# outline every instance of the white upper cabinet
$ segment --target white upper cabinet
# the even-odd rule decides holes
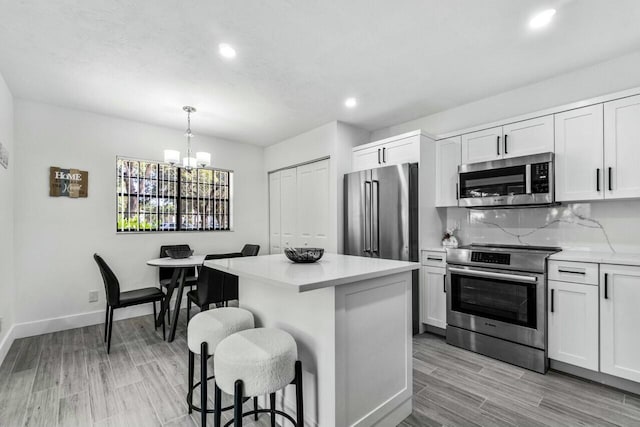
[[[605,194],[605,198],[610,199],[640,197],[640,168],[637,163],[640,158],[640,96],[634,96],[604,103],[604,138]]]
[[[296,168],[286,169],[281,171],[281,218],[280,222],[281,244],[282,248],[299,246],[296,240],[297,223],[297,215],[296,215],[298,203],[297,202],[297,177]]]
[[[482,162],[554,151],[554,133],[553,116],[548,115],[472,133],[462,135],[462,163],[471,163]]]
[[[599,341],[598,286],[549,280],[548,287],[549,314],[548,319],[548,354],[549,358],[595,371],[599,370]]]
[[[358,146],[353,149],[352,160],[352,167],[353,171],[369,169],[398,164],[419,162],[420,158],[420,144],[421,136],[419,130],[394,137]]]
[[[435,145],[436,159],[435,165],[436,169],[436,198],[435,203],[436,207],[450,207],[458,205],[458,167],[461,162],[461,136],[445,140],[436,141]]]
[[[325,160],[297,167],[297,244],[303,247],[326,247],[329,234],[329,161]]]
[[[282,253],[281,240],[281,223],[281,172],[279,171],[269,174],[269,218],[270,240],[270,253],[273,254]]]
[[[554,151],[554,129],[553,116],[549,115],[511,124],[503,126],[503,158],[508,158]]]
[[[502,126],[494,128],[462,135],[461,143],[462,145],[462,163],[472,163],[490,161],[502,158]]]
[[[603,104],[596,105],[563,112],[555,115],[555,163],[556,201],[595,200],[604,198],[604,173],[603,164],[604,160],[603,149]]]
[[[640,324],[640,311],[637,306],[640,299],[640,267],[601,264],[600,269],[600,363],[601,372],[613,375],[633,381],[640,382],[640,336],[637,331]]]

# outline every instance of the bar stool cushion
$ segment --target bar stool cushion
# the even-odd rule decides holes
[[[236,380],[243,380],[243,396],[248,397],[272,393],[282,389],[292,382],[295,377],[295,363],[297,359],[297,348],[296,343],[292,336],[284,331],[272,328],[256,328],[242,331],[227,337],[219,343],[214,356],[214,372],[218,387],[227,394],[234,394],[234,384]]]
[[[223,339],[237,332],[254,327],[254,319],[252,313],[242,308],[229,307],[204,311],[197,314],[189,321],[187,335],[188,346],[190,351],[196,354],[200,354],[201,350],[201,344],[207,341],[208,349],[208,355],[214,354],[217,346]]]

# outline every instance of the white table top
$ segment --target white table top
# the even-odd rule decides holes
[[[285,286],[297,292],[303,292],[328,287],[336,286],[354,282],[418,269],[421,265],[417,263],[383,259],[341,255],[332,253],[325,253],[323,258],[316,263],[306,264],[297,264],[287,259],[284,254],[279,254],[251,257],[244,257],[205,261],[205,266],[239,276],[279,286]]]
[[[205,255],[193,255],[187,258],[181,259],[174,259],[167,257],[160,258],[154,259],[147,261],[147,265],[159,267],[192,267],[202,265],[205,259]]]

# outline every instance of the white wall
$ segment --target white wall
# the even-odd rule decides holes
[[[421,129],[433,135],[438,135],[541,110],[585,99],[636,87],[640,87],[640,51],[533,84],[519,88],[428,116],[419,117],[420,111],[415,111],[417,119],[376,130],[372,134],[372,141],[417,129]]]
[[[267,202],[263,163],[263,148],[201,136],[194,139],[194,149],[209,151],[212,155],[212,166],[234,170],[234,232],[210,232],[135,234],[115,234],[115,161],[117,155],[146,159],[162,159],[164,149],[171,148],[185,151],[185,141],[181,131],[27,101],[18,100],[15,104],[16,147],[15,160],[15,273],[17,286],[16,324],[104,310],[104,287],[92,256],[95,251],[102,255],[118,275],[123,290],[157,285],[157,269],[145,265],[146,260],[158,257],[160,244],[187,243],[198,253],[213,253],[239,250],[245,242],[261,244],[263,253],[267,251],[267,218],[262,208]],[[52,198],[48,194],[48,175],[50,166],[81,169],[89,172],[89,195],[87,199]],[[88,291],[100,290],[100,302],[88,303]],[[99,319],[98,313],[78,317],[78,322]],[[59,327],[65,324],[73,328],[73,318],[71,322],[58,320],[53,323]],[[22,327],[23,331],[40,331],[41,323],[39,327]],[[197,119],[193,128],[197,134]]]
[[[11,343],[11,339],[7,335],[13,323],[14,316],[15,288],[13,261],[13,241],[14,237],[13,226],[13,201],[15,161],[14,128],[14,115],[13,98],[2,76],[0,74],[0,142],[9,152],[9,169],[0,166],[0,315],[2,322],[0,333],[0,363],[1,363]]]
[[[331,214],[329,228],[331,236],[325,249],[329,252],[343,253],[343,175],[351,170],[351,158],[352,148],[369,140],[370,136],[369,132],[342,122],[334,121],[265,148],[265,168],[267,172],[323,158],[330,157],[330,192],[329,196],[330,204],[329,210]]]

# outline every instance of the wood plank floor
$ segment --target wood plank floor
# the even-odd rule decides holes
[[[115,321],[111,354],[107,355],[102,339],[103,327],[99,325],[16,340],[0,368],[0,427],[37,426],[199,426],[199,414],[188,415],[185,399],[187,386],[186,326],[183,312],[173,344],[162,341],[161,332],[154,330],[151,316]],[[544,376],[447,345],[441,338],[430,335],[414,337],[414,413],[401,423],[402,427],[431,426],[640,426],[640,397],[628,395],[620,391],[553,372]],[[263,414],[256,423],[246,418],[245,426],[269,426],[269,417]],[[224,413],[223,418],[228,419],[230,413]]]

